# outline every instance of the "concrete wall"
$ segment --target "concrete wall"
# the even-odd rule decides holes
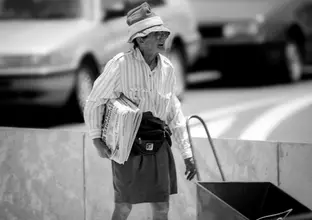
[[[113,192],[110,162],[99,157],[88,136],[83,133],[47,130],[21,129],[0,128],[0,220],[7,220],[19,219],[28,220],[62,220],[78,219],[96,220],[110,219],[113,208]],[[312,154],[312,144],[280,143],[223,139],[214,139],[214,143],[219,155],[225,175],[227,181],[268,181],[279,186],[302,203],[312,209],[312,174],[309,170],[312,164],[310,158]],[[194,183],[185,180],[184,173],[184,163],[177,148],[173,148],[178,174],[179,194],[172,197],[170,215],[171,219],[193,219],[196,215],[196,187]],[[195,138],[194,143],[196,150],[196,157],[203,181],[211,182],[221,180],[207,139]],[[134,207],[129,219],[151,219],[149,206],[142,204]]]
[[[53,220],[80,220],[84,219],[83,179],[83,134],[42,130],[12,129],[0,129],[0,219],[3,220]]]

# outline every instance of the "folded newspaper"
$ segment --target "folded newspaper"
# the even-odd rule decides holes
[[[120,164],[124,164],[125,161],[127,161],[136,135],[138,131],[142,118],[142,113],[138,107],[130,100],[122,94],[119,98],[115,99],[111,99],[107,102],[103,119],[102,128],[102,139],[107,145],[110,149],[112,153],[110,159]]]

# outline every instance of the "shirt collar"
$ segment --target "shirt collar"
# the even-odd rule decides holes
[[[141,61],[144,61],[145,63],[145,60],[141,52],[137,47],[133,47],[132,50],[133,54],[135,58]],[[158,67],[159,63],[160,62],[162,62],[161,57],[158,53],[157,58],[159,62],[157,64]]]
[[[132,50],[133,54],[135,58],[141,61],[145,61],[143,56],[141,52],[137,47],[133,47]]]

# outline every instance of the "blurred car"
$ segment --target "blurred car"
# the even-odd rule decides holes
[[[254,78],[259,75],[255,74],[258,70],[261,78],[289,82],[294,82],[300,80],[306,67],[312,63],[312,0],[193,0],[192,4],[198,23],[198,27],[204,42],[205,53],[213,67],[221,71],[224,77],[234,80],[242,80],[247,76]]]
[[[86,99],[92,88],[94,80],[98,77],[108,60],[118,53],[129,49],[129,44],[127,43],[128,29],[126,22],[126,12],[144,1],[88,0],[0,0],[0,104],[10,104],[14,103],[32,105],[66,106],[82,110]],[[182,96],[185,89],[185,80],[186,68],[194,63],[199,55],[200,47],[200,35],[197,29],[196,22],[187,1],[173,0],[147,0],[154,11],[161,16],[168,27],[172,30],[172,34],[166,42],[167,54],[175,65],[178,82],[178,95]]]

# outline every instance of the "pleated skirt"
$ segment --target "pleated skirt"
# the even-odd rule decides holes
[[[169,196],[177,193],[177,177],[175,163],[171,148],[166,140],[162,146],[155,155],[138,155],[130,154],[128,160],[123,164],[119,164],[113,161],[112,162],[112,168],[115,203],[127,203],[131,204],[146,203],[165,202],[169,201]]]

